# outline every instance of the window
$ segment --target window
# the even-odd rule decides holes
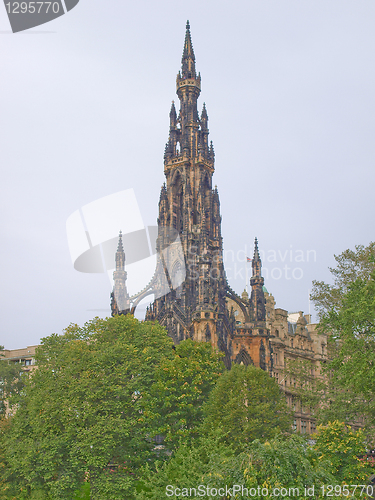
[[[297,410],[297,407],[296,398],[292,396],[292,400],[291,398],[292,404],[292,410],[295,411]]]
[[[25,359],[25,366],[30,366],[32,364],[32,360],[31,359],[27,359],[26,361]]]
[[[306,434],[307,430],[307,421],[305,420],[301,420],[301,432],[302,434]]]
[[[315,422],[310,422],[310,429],[311,433],[315,433],[316,431],[316,426]]]
[[[292,429],[295,431],[297,431],[297,420],[293,420]]]

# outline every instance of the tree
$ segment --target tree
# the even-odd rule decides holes
[[[373,425],[375,424],[375,270],[373,270],[368,278],[359,278],[349,285],[348,289],[342,298],[340,308],[333,308],[322,317],[321,326],[329,335],[331,347],[331,358],[327,366],[331,380],[343,392],[348,394],[346,401],[349,404],[359,405],[360,412],[368,417]],[[353,396],[353,402],[349,397]]]
[[[26,383],[24,389],[10,400],[17,409],[6,437],[8,476],[20,478],[15,482],[25,493],[18,493],[17,500],[30,497],[38,491],[50,499],[84,498],[88,494],[85,482],[89,483],[91,499],[110,500],[134,498],[134,490],[140,478],[139,469],[145,463],[154,464],[159,452],[155,447],[154,437],[162,430],[169,434],[181,432],[185,435],[201,418],[201,407],[221,368],[219,356],[212,351],[211,346],[190,341],[183,342],[175,348],[165,329],[156,324],[137,321],[132,315],[104,319],[97,318],[81,328],[72,324],[62,336],[53,335],[44,339],[36,354],[38,368]]]
[[[371,427],[375,425],[375,402],[374,397],[375,375],[375,307],[375,288],[374,284],[375,274],[375,243],[373,242],[366,247],[357,244],[355,251],[347,250],[335,257],[338,267],[329,269],[334,276],[334,284],[330,285],[323,282],[314,281],[311,297],[314,301],[320,317],[319,331],[328,335],[328,359],[322,366],[322,377],[311,380],[309,363],[304,361],[289,363],[286,372],[297,380],[296,394],[300,399],[308,402],[314,408],[318,421],[325,424],[338,419],[349,424],[364,418],[368,434],[372,433]]]
[[[352,282],[359,278],[366,280],[375,268],[374,260],[375,256],[375,242],[370,242],[368,246],[358,245],[355,247],[355,251],[348,249],[339,255],[334,256],[337,263],[337,268],[329,268],[334,278],[333,286],[322,281],[313,280],[313,286],[311,295],[311,299],[314,303],[320,318],[329,311],[334,310],[338,310],[342,305],[342,299]]]
[[[203,405],[206,401],[219,376],[226,368],[221,360],[222,354],[214,351],[209,343],[193,341],[189,339],[176,346],[173,358],[167,358],[162,362],[157,371],[157,381],[152,386],[150,393],[151,407],[155,413],[155,423],[158,427],[158,433],[165,437],[164,443],[169,449],[173,449],[178,443],[181,438],[185,439],[196,434],[203,419]]]
[[[181,489],[186,488],[197,488],[202,484],[211,484],[215,483],[217,473],[222,473],[226,468],[226,464],[230,464],[234,456],[233,450],[222,442],[221,437],[219,433],[203,433],[188,443],[180,439],[179,446],[168,461],[156,463],[156,468],[152,469],[147,464],[143,469],[143,478],[139,485],[138,492],[135,498],[139,500],[151,499],[156,500],[168,498],[166,495],[168,485]],[[236,474],[232,479],[236,478]]]
[[[205,427],[210,428],[221,428],[227,443],[231,443],[237,450],[242,450],[255,439],[269,439],[281,432],[287,432],[291,430],[291,413],[287,407],[286,400],[276,381],[264,371],[253,366],[247,366],[234,364],[231,370],[225,373],[219,378],[216,386],[211,393],[205,409]]]
[[[222,443],[218,435],[210,434],[196,439],[189,445],[183,443],[169,461],[163,464],[154,472],[146,468],[142,485],[135,500],[163,500],[168,492],[176,491],[181,496],[199,496],[198,492],[206,492],[206,496],[224,499],[250,497],[258,500],[271,497],[312,499],[311,490],[314,486],[315,492],[312,498],[322,498],[320,487],[324,484],[337,484],[337,480],[328,472],[325,459],[319,460],[319,454],[301,437],[293,435],[286,438],[279,436],[267,442],[256,440],[249,444],[246,452],[237,453],[229,446]],[[310,489],[309,494],[305,493],[305,486]],[[235,484],[236,491],[232,492]],[[286,489],[281,493],[280,488]]]
[[[363,458],[366,451],[365,436],[362,430],[353,431],[342,422],[336,420],[325,426],[319,426],[315,437],[316,441],[314,448],[318,455],[318,461],[325,461],[329,473],[332,474],[339,483],[354,484],[367,484],[371,473],[375,472],[373,467]]]
[[[44,339],[36,355],[38,367],[19,396],[12,399],[17,408],[8,438],[9,460],[12,471],[16,472],[28,490],[45,489],[52,498],[71,499],[75,490],[80,487],[85,478],[90,481],[92,498],[106,499],[127,498],[131,491],[136,467],[152,455],[153,444],[147,417],[143,412],[142,396],[156,379],[156,366],[164,359],[173,356],[172,341],[161,326],[139,322],[131,316],[122,316],[106,320],[96,319],[81,328],[75,325],[70,326],[62,336],[53,335]]]

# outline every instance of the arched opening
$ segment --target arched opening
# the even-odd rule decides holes
[[[179,171],[177,171],[174,176],[173,183],[173,224],[176,230],[180,233],[182,233],[184,228],[183,220],[184,210],[184,189],[183,180],[181,175]]]

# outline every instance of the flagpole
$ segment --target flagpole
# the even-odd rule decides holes
[[[309,315],[311,318],[311,309],[310,294],[310,290],[308,290],[308,295],[309,311]]]

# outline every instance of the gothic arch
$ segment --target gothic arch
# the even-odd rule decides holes
[[[184,268],[182,264],[179,260],[176,260],[173,264],[172,269],[171,278],[173,289],[177,290],[181,290],[182,285],[185,279],[186,274],[184,270]]]
[[[171,181],[171,185],[174,186],[179,183],[179,180],[183,185],[185,182],[185,177],[182,171],[181,171],[178,167],[172,175]]]
[[[231,290],[229,286],[228,285],[226,292],[226,296],[234,301],[240,308],[244,315],[245,321],[245,322],[249,322],[250,318],[247,309],[242,301],[240,297],[239,297]]]
[[[243,346],[235,359],[235,363],[240,364],[244,364],[245,366],[254,365],[254,363],[250,355],[244,347]]]
[[[185,184],[185,179],[183,175],[180,170],[176,170],[172,178],[172,191],[173,195],[172,206],[172,210],[175,215],[173,215],[174,222],[174,226],[179,233],[182,233],[184,228],[184,206]]]

